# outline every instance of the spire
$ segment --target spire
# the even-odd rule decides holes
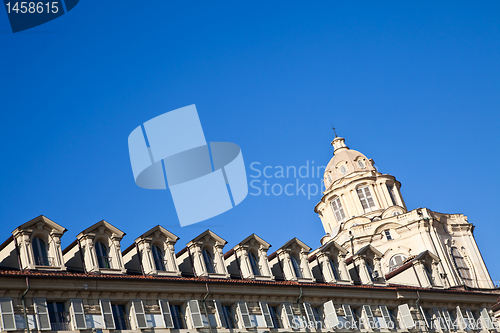
[[[332,128],[334,132],[335,138],[339,137],[337,136],[335,127],[333,126],[333,122],[332,124]]]

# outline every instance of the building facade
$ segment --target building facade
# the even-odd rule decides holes
[[[72,243],[63,250],[60,245],[65,228],[42,215],[17,227],[0,247],[0,322],[2,331],[74,331],[111,333],[115,331],[140,332],[334,332],[497,332],[500,318],[500,291],[492,282],[473,236],[473,226],[462,214],[444,214],[421,208],[408,211],[400,191],[401,185],[394,176],[378,172],[372,160],[346,146],[343,138],[336,137],[332,142],[334,154],[324,173],[325,191],[315,210],[322,222],[326,233],[319,248],[313,250],[296,237],[269,254],[270,244],[255,234],[250,235],[231,249],[226,248],[227,241],[209,229],[187,242],[184,248],[176,250],[179,238],[159,225],[137,237],[131,245],[122,250],[121,243],[125,233],[106,221],[101,221],[80,232]]]

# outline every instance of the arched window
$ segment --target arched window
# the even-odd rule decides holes
[[[337,262],[332,258],[329,259],[330,266],[332,270],[334,277],[337,280],[339,280],[341,276],[340,271],[339,271]]]
[[[464,281],[465,285],[470,285],[471,283],[472,278],[470,272],[470,271],[463,257],[457,247],[452,247],[451,250],[451,254],[456,268],[460,276]]]
[[[207,271],[209,272],[207,273],[215,273],[215,266],[213,261],[213,257],[211,253],[208,249],[203,249],[203,256]]]
[[[165,263],[163,253],[163,251],[156,245],[152,247],[153,258],[155,263],[156,270],[159,271],[166,271],[165,267]]]
[[[302,271],[300,266],[300,262],[295,255],[292,255],[291,258],[292,264],[295,274],[297,278],[302,278]]]
[[[392,256],[389,262],[389,271],[391,272],[396,269],[400,267],[404,262],[407,258],[405,255],[401,254],[397,254],[393,256]]]
[[[249,258],[252,271],[254,276],[260,276],[261,274],[260,269],[256,255],[252,252],[249,253]]]
[[[47,248],[46,244],[41,238],[37,237],[35,237],[32,242],[33,250],[34,255],[35,265],[42,266],[51,266],[50,260],[49,260]]]
[[[101,242],[96,242],[95,247],[98,263],[99,268],[111,268],[110,262],[110,258],[108,256],[108,251],[106,246]]]

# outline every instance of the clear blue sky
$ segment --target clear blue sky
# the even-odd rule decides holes
[[[121,245],[126,248],[136,237],[159,223],[180,237],[177,250],[208,227],[229,241],[226,250],[254,232],[277,248],[295,235],[314,249],[325,232],[313,208],[321,196],[250,196],[229,212],[190,227],[180,228],[169,191],[143,190],[134,184],[127,148],[127,136],[138,125],[162,113],[196,103],[207,140],[235,142],[241,147],[249,176],[251,162],[274,166],[300,166],[308,162],[324,166],[332,156],[332,122],[348,145],[374,159],[380,172],[394,174],[402,184],[402,192],[408,208],[427,207],[438,212],[464,213],[475,226],[475,236],[493,279],[500,280],[498,249],[499,156],[500,84],[500,3],[496,1],[473,2],[275,1],[120,1],[81,1],[71,12],[51,22],[27,31],[12,35],[5,11],[0,10],[0,108],[2,117],[0,179],[0,238],[6,239],[15,227],[42,213],[68,229],[62,240],[64,247],[82,230],[103,218],[127,233]],[[294,179],[269,180],[284,185]]]

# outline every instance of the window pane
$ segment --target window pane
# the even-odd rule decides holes
[[[302,278],[302,274],[300,264],[298,259],[293,255],[291,257],[292,264],[295,274],[297,278]]]

